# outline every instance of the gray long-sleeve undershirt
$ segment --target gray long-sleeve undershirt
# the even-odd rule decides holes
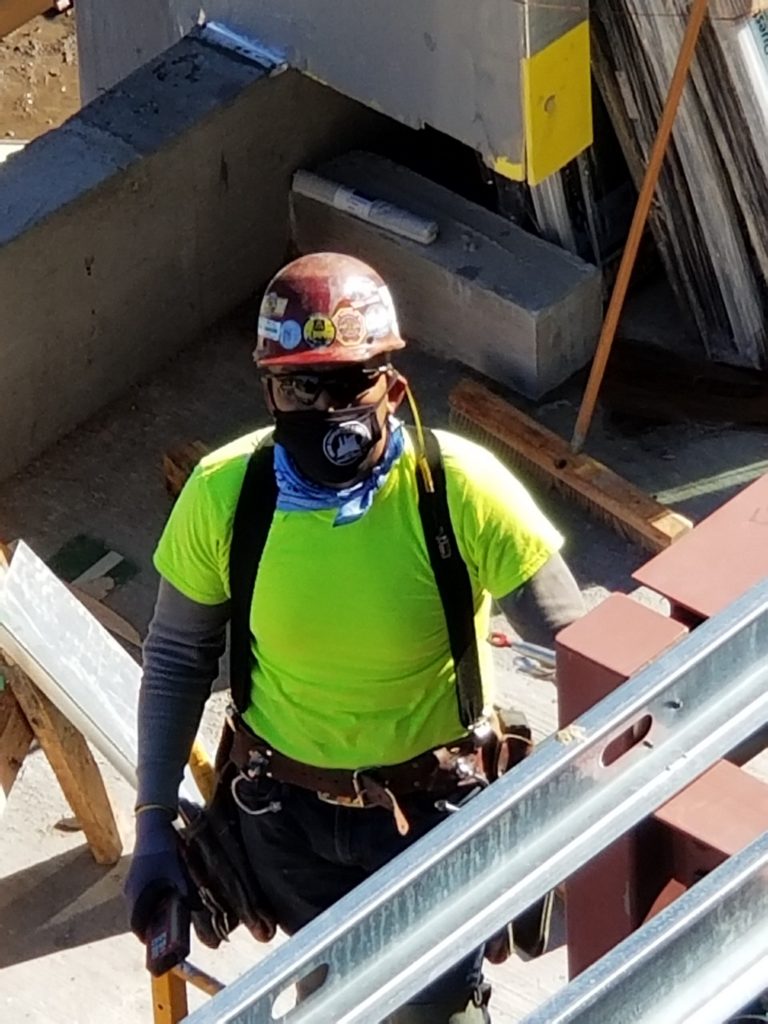
[[[582,595],[576,582],[561,555],[557,553],[550,556],[544,564],[525,584],[497,601],[505,616],[523,640],[550,648],[554,646],[554,638],[559,631],[585,614],[586,610]]]
[[[230,615],[229,602],[211,606],[192,601],[161,577],[154,613],[143,648],[143,673],[138,706],[138,776],[137,807],[150,802],[176,809],[178,790],[189,753],[226,644],[226,626]]]
[[[155,609],[143,650],[144,670],[139,700],[138,723],[138,783],[137,806],[152,803],[176,809],[178,790],[186,762],[225,647],[226,627],[230,612],[229,603],[211,606],[198,603],[186,597],[165,580],[161,579]],[[555,553],[526,584],[498,601],[514,629],[526,640],[552,647],[554,634],[584,613],[583,601],[577,585],[561,556]]]

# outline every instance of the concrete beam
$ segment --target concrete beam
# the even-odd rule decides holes
[[[223,315],[250,297],[283,259],[289,239],[288,198],[292,171],[382,132],[388,124],[382,116],[293,71],[271,78],[263,68],[192,38],[186,38],[82,110],[59,129],[40,137],[0,168],[0,359],[3,387],[0,409],[0,480],[9,476],[60,437],[198,336]]]
[[[439,223],[439,237],[429,246],[411,241],[296,193],[291,197],[295,242],[302,252],[339,248],[370,262],[385,276],[392,289],[404,335],[445,356],[458,360],[536,400],[586,364],[593,353],[600,325],[602,304],[599,271],[577,257],[526,232],[505,219],[392,162],[368,153],[351,153],[321,166],[316,173],[378,199],[382,199]]]

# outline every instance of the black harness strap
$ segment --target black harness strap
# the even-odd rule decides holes
[[[431,565],[443,606],[451,650],[456,670],[456,686],[460,720],[465,727],[470,728],[481,718],[483,707],[483,695],[474,618],[474,605],[471,584],[466,565],[460,553],[452,525],[448,503],[446,481],[442,454],[436,436],[429,430],[424,430],[425,453],[435,491],[429,491],[421,473],[417,470],[419,498],[419,511]]]
[[[277,488],[274,470],[274,449],[272,444],[263,444],[253,452],[249,459],[234,517],[229,562],[229,574],[231,601],[230,645],[230,686],[233,702],[238,712],[243,713],[250,703],[252,671],[254,663],[250,619],[252,602],[259,565],[274,515],[277,498]]]
[[[419,511],[430,561],[443,607],[457,678],[456,686],[460,720],[468,729],[481,717],[483,705],[482,687],[474,622],[474,604],[468,571],[459,551],[451,521],[447,498],[445,474],[439,444],[432,431],[424,430],[426,455],[435,490],[428,490],[421,474],[417,469]],[[257,448],[250,457],[235,513],[229,563],[231,602],[230,685],[234,706],[242,714],[250,702],[252,671],[254,662],[250,621],[251,605],[260,561],[273,519],[277,497],[272,444]],[[415,448],[418,443],[409,429]]]

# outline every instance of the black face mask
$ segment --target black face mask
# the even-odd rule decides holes
[[[331,411],[312,410],[285,412],[274,410],[275,427],[274,440],[284,447],[301,472],[312,481],[337,487],[360,480],[373,466],[373,451],[383,435],[377,413],[380,403]]]

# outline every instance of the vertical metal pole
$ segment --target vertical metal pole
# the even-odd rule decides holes
[[[589,377],[578,415],[571,443],[574,453],[582,449],[593,416],[598,394],[610,353],[643,233],[682,93],[694,55],[699,34],[707,9],[708,0],[693,0],[685,32],[640,192],[612,294],[602,327]]]

